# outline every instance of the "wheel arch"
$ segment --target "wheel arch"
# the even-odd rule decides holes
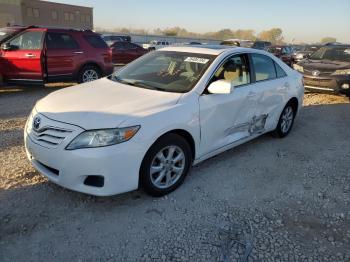
[[[286,105],[290,105],[289,104],[293,107],[294,112],[295,110],[295,116],[298,112],[299,106],[299,101],[296,97],[292,97],[291,100],[290,98]]]

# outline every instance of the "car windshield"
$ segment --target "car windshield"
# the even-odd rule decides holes
[[[183,52],[165,51],[156,51],[146,55],[117,72],[110,77],[111,80],[136,87],[168,92],[184,93],[190,91],[197,83],[216,56],[212,55]]]
[[[17,30],[5,28],[1,28],[3,29],[0,29],[0,41],[1,41],[16,31]]]
[[[311,55],[309,59],[316,60],[326,60],[337,61],[350,62],[350,46],[348,47],[342,47],[339,46],[335,47],[323,47],[318,50]]]

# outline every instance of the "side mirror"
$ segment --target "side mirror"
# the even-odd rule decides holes
[[[12,47],[10,43],[6,43],[2,45],[1,48],[1,49],[5,51],[9,51],[13,48]]]
[[[222,80],[218,80],[214,82],[210,84],[210,85],[208,88],[208,92],[212,94],[229,94],[233,92],[234,88],[234,87],[233,83],[228,81]]]

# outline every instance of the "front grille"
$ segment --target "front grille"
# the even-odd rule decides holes
[[[36,130],[32,130],[31,135],[31,137],[36,143],[46,147],[51,148],[57,147],[60,143],[62,143],[67,136],[72,133],[72,130],[65,129],[56,127],[50,127],[52,126],[48,127],[43,127],[42,129]]]
[[[305,85],[319,87],[323,87],[332,88],[334,85],[334,83],[332,79],[319,79],[304,77],[304,81]]]
[[[334,73],[334,69],[333,71],[320,71],[319,76],[323,76],[332,75]],[[312,70],[306,69],[304,68],[304,73],[311,75],[312,75],[312,73],[316,70]]]

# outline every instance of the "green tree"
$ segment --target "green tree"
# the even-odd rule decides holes
[[[283,43],[283,38],[284,40],[283,33],[282,29],[278,28],[272,28],[272,29],[264,31],[261,32],[258,36],[259,39],[261,40],[268,41],[274,44],[279,44]]]
[[[321,39],[321,43],[324,43],[335,42],[338,40],[336,38],[332,37],[325,37]]]

